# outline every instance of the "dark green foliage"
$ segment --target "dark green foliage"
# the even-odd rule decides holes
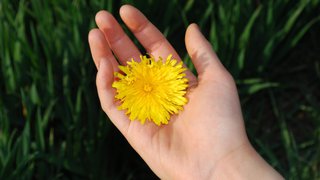
[[[238,85],[249,137],[260,153],[278,170],[289,179],[319,179],[320,159],[320,51],[319,42],[320,0],[301,0],[291,1],[263,0],[259,1],[245,0],[212,0],[202,1],[188,0],[184,1],[126,0],[119,1],[105,0],[82,1],[78,0],[67,1],[61,0],[0,0],[0,179],[142,179],[155,178],[153,174],[113,126],[101,110],[95,87],[95,68],[91,59],[87,41],[87,35],[90,29],[95,27],[94,18],[96,12],[101,9],[108,9],[119,19],[117,11],[122,4],[129,3],[140,9],[167,37],[192,70],[194,69],[185,51],[183,39],[185,29],[190,22],[198,23],[225,65],[232,73]]]

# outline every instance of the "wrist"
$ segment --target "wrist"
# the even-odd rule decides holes
[[[231,152],[223,158],[217,162],[213,175],[211,179],[244,179],[248,180],[253,179],[285,179],[281,175],[270,166],[255,150],[250,143],[248,143],[241,146],[235,150]]]

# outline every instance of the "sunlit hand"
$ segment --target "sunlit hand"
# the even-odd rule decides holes
[[[230,178],[230,176],[256,179],[264,177],[281,178],[256,152],[249,143],[245,130],[240,106],[236,88],[233,78],[223,66],[207,41],[200,32],[197,25],[191,24],[186,31],[185,42],[187,50],[198,73],[198,78],[188,70],[189,86],[187,96],[189,102],[184,106],[184,110],[177,115],[172,116],[168,125],[157,126],[152,122],[147,122],[143,125],[138,121],[130,121],[123,111],[116,109],[119,102],[115,102],[115,90],[110,86],[114,80],[113,73],[118,70],[119,63],[124,64],[133,57],[137,61],[141,53],[125,33],[112,15],[105,11],[100,11],[96,16],[96,23],[100,29],[93,29],[89,34],[89,42],[93,58],[98,71],[96,80],[98,92],[102,107],[114,124],[121,132],[136,151],[159,177],[165,179],[207,179],[216,177],[217,179]],[[174,49],[158,29],[140,12],[132,6],[126,5],[120,9],[120,15],[123,21],[147,51],[155,57],[166,57],[171,53],[175,59],[181,60]]]

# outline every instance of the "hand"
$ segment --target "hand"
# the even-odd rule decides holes
[[[223,66],[214,52],[211,46],[201,33],[197,25],[191,24],[186,31],[185,40],[187,50],[198,73],[198,77],[188,71],[189,86],[187,96],[189,102],[184,106],[184,110],[177,115],[172,116],[168,125],[157,126],[152,122],[147,122],[143,125],[138,121],[130,121],[123,111],[116,109],[119,102],[115,102],[115,90],[110,86],[114,80],[113,74],[118,68],[119,63],[124,64],[133,57],[137,61],[141,53],[125,33],[112,15],[105,11],[100,11],[96,16],[96,22],[99,28],[91,30],[89,34],[89,41],[93,59],[98,70],[96,82],[102,109],[106,112],[110,119],[149,166],[158,176],[164,179],[196,179],[225,178],[230,178],[230,176],[258,179],[262,179],[261,172],[266,177],[281,178],[256,152],[249,143],[245,130],[236,87],[233,78]],[[132,6],[126,5],[120,8],[120,15],[123,21],[147,51],[155,57],[166,57],[171,53],[176,60],[181,60],[177,53],[162,34],[142,13]],[[118,58],[118,63],[114,55]]]

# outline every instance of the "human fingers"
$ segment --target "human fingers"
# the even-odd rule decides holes
[[[120,16],[127,26],[133,33],[146,50],[147,52],[151,54],[156,58],[160,57],[166,58],[170,54],[172,54],[174,59],[181,60],[179,56],[175,50],[165,37],[139,10],[132,6],[128,5],[125,5],[120,8]],[[190,82],[196,81],[195,76],[188,70],[186,73],[188,78]]]
[[[95,19],[97,24],[99,28],[104,34],[108,42],[110,47],[120,62],[121,64],[126,65],[126,62],[132,59],[133,58],[137,61],[140,57],[140,52],[133,42],[131,40],[124,32],[120,25],[113,16],[109,12],[105,11],[102,11],[98,12]]]
[[[106,40],[102,32],[98,29],[93,29],[89,32],[88,39],[89,43],[92,56],[92,57],[97,68],[99,67],[101,58],[102,59],[108,59],[112,65],[113,69],[113,71],[116,71],[118,68],[118,63],[115,58],[114,58]]]
[[[98,94],[100,100],[101,106],[104,111],[108,116],[114,125],[126,136],[126,133],[130,122],[124,112],[117,109],[117,105],[115,99],[114,100],[115,92],[116,94],[115,89],[112,88],[112,84],[114,80],[113,72],[113,68],[111,63],[110,60],[106,59],[101,59],[99,65],[99,67],[96,78],[96,82]]]
[[[128,5],[125,5],[120,8],[120,15],[122,19],[130,30],[132,31],[135,36],[148,52],[156,57],[161,56],[161,57],[166,56],[170,54],[172,54],[175,59],[179,59],[180,61],[180,58],[169,42],[166,39],[160,31],[142,14],[139,10],[132,6]]]
[[[198,77],[200,81],[201,78],[212,78],[218,77],[215,75],[222,75],[224,76],[228,74],[228,73],[213,50],[211,45],[206,39],[200,31],[198,26],[195,24],[191,24],[187,29],[185,37],[185,41],[187,50],[198,73]]]

